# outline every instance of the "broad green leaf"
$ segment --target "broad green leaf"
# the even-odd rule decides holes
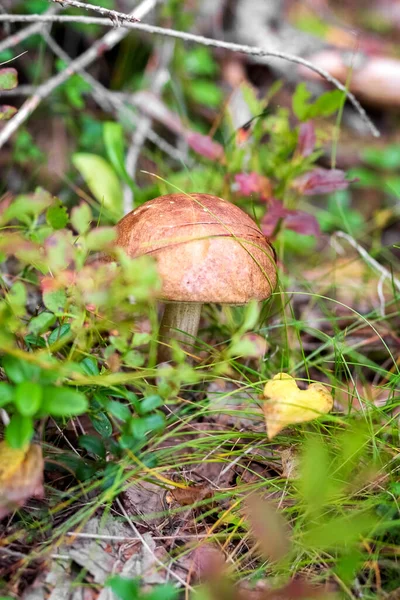
[[[106,453],[104,444],[101,439],[95,436],[89,435],[83,435],[79,437],[79,446],[84,449],[93,454],[102,458],[105,458]]]
[[[377,518],[370,514],[362,513],[357,513],[354,511],[347,514],[348,515],[334,517],[330,519],[327,518],[307,530],[302,538],[302,542],[306,548],[322,551],[350,545],[357,543],[362,535],[369,534],[377,523]]]
[[[163,405],[164,403],[163,399],[158,395],[152,395],[145,397],[139,404],[140,413],[145,414],[156,409],[157,408]]]
[[[393,144],[383,148],[367,148],[363,150],[361,156],[364,162],[368,163],[370,165],[379,169],[391,170],[400,169],[400,144]]]
[[[18,384],[26,380],[31,381],[38,380],[40,375],[40,367],[16,357],[9,355],[7,355],[2,358],[2,366],[7,376],[13,383]]]
[[[184,65],[189,74],[197,76],[211,76],[216,74],[218,70],[217,65],[210,50],[204,46],[198,46],[184,53]]]
[[[68,335],[71,329],[71,325],[68,323],[64,323],[64,324],[58,327],[52,331],[48,338],[48,342],[50,346],[51,345],[57,342],[64,336]]]
[[[56,314],[62,314],[64,310],[66,303],[67,299],[65,291],[61,289],[57,290],[43,291],[43,301],[46,308],[50,311]]]
[[[105,249],[116,237],[116,229],[109,227],[99,227],[92,230],[87,234],[86,241],[87,249],[93,251],[97,251]]]
[[[106,437],[110,437],[112,433],[113,429],[112,425],[109,419],[105,413],[101,412],[98,412],[89,416],[94,428],[101,436]]]
[[[131,411],[128,406],[120,402],[113,400],[109,400],[106,407],[107,407],[108,412],[118,419],[124,422],[129,421],[132,416]]]
[[[223,101],[223,92],[214,82],[201,79],[197,79],[190,82],[188,86],[188,90],[191,97],[195,102],[214,108],[219,108]]]
[[[43,388],[43,397],[41,411],[44,414],[59,417],[65,416],[65,417],[83,414],[88,408],[88,402],[84,394],[67,387],[47,386]]]
[[[127,172],[125,166],[125,149],[124,132],[120,123],[112,122],[105,122],[103,126],[103,138],[107,155],[112,165],[119,176],[127,185],[132,186],[133,181]]]
[[[33,422],[32,418],[20,415],[21,414],[14,414],[11,418],[10,422],[6,428],[5,433],[5,439],[10,446],[15,449],[22,448],[29,444],[34,434]]]
[[[40,407],[42,399],[42,388],[37,382],[24,381],[17,385],[15,389],[14,403],[20,414],[27,417],[31,417],[37,413]]]
[[[31,319],[28,325],[28,331],[35,335],[46,332],[56,321],[56,316],[52,313],[46,311],[41,313],[37,316]]]
[[[60,202],[57,203],[47,209],[46,216],[46,221],[53,229],[57,230],[62,229],[67,225],[68,221],[68,213],[66,207]]]
[[[117,596],[119,600],[140,600],[142,597],[140,590],[140,583],[138,579],[129,579],[125,577],[118,575],[114,575],[107,580],[106,585],[111,588],[113,593]]]
[[[86,203],[82,202],[79,206],[73,208],[71,215],[71,223],[74,228],[78,233],[82,235],[88,231],[92,220],[92,212],[90,206]]]
[[[7,383],[2,381],[1,383],[0,381],[0,407],[2,407],[6,405],[12,401],[14,396],[14,387]]]
[[[117,218],[122,216],[123,195],[121,186],[118,178],[114,170],[106,160],[102,157],[94,154],[86,153],[77,153],[72,156],[72,161],[75,167],[81,174],[91,192],[98,202],[107,209]]]
[[[15,88],[18,84],[18,74],[15,68],[2,68],[0,71],[0,90],[10,90]]]
[[[310,106],[308,118],[323,117],[327,117],[335,113],[340,107],[344,100],[345,95],[342,91],[338,90],[333,90],[323,94],[317,98],[315,102]]]
[[[99,370],[97,362],[95,358],[88,356],[83,359],[80,364],[84,373],[90,375],[99,375]]]
[[[311,96],[311,92],[307,88],[306,83],[301,83],[297,85],[297,86],[293,95],[292,102],[292,108],[295,115],[300,121],[306,120],[308,115],[309,105],[308,101]]]

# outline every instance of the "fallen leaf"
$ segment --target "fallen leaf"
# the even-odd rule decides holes
[[[24,504],[30,497],[43,497],[43,473],[44,463],[42,453],[40,446],[33,444],[24,449],[12,449],[4,440],[0,444],[0,520],[8,514]]]
[[[212,492],[208,485],[202,484],[204,485],[198,485],[190,486],[186,488],[175,488],[170,491],[167,497],[167,501],[171,499],[177,503],[182,506],[188,506],[193,505],[202,500],[208,498],[212,497]]]
[[[305,390],[300,390],[294,378],[285,373],[278,373],[265,385],[264,392],[265,401],[263,405],[263,410],[266,422],[267,436],[271,439],[287,426],[293,424],[309,421],[317,418],[322,414],[328,413],[333,408],[333,399],[328,389],[322,383],[313,383]]]

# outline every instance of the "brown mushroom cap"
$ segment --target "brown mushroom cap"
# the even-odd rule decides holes
[[[151,200],[129,213],[118,223],[116,244],[124,249],[132,257],[148,254],[156,257],[162,281],[162,300],[177,302],[244,304],[251,299],[263,300],[270,296],[276,284],[276,268],[273,251],[263,234],[251,218],[236,206],[220,198],[204,194],[170,194]]]

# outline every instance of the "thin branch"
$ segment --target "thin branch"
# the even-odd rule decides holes
[[[198,35],[141,23],[126,23],[124,28],[138,30],[149,33],[170,37],[200,44],[210,47],[216,47],[253,56],[266,56],[278,58],[304,66],[315,72],[343,92],[366,124],[374,137],[379,137],[380,133],[371,121],[363,108],[354,95],[338,80],[325,70],[318,67],[309,61],[300,57],[287,53],[276,51],[266,50],[260,47],[236,44],[213,39]],[[12,21],[13,22],[28,22],[34,20],[65,23],[72,22],[86,24],[96,24],[110,27],[108,19],[86,17],[64,16],[28,15],[10,15],[0,15],[0,22]]]
[[[29,37],[38,33],[43,29],[43,23],[39,22],[37,23],[33,23],[29,26],[16,32],[0,42],[0,53],[7,49],[14,47]],[[46,15],[52,15],[56,13],[60,10],[60,7],[52,6],[46,11]]]
[[[145,537],[141,535],[130,517],[123,506],[120,500],[117,498],[116,502],[118,506],[138,540],[140,540],[142,544],[150,554],[156,563],[163,569],[167,571],[169,576],[175,579],[182,585],[186,588],[191,590],[194,589],[176,573],[173,572],[168,565],[160,560],[156,555],[152,549],[147,542]]]
[[[127,28],[120,28],[111,30],[96,42],[87,50],[74,60],[63,70],[38,87],[35,93],[32,97],[25,101],[15,116],[11,118],[0,132],[0,149],[21,125],[25,122],[36,109],[44,98],[48,96],[58,87],[64,83],[75,73],[84,69],[101,56],[121,41],[128,33]],[[157,0],[143,0],[132,12],[132,16],[142,17],[156,6]]]
[[[126,22],[138,22],[140,19],[131,14],[122,13],[114,10],[110,10],[106,8],[99,6],[89,4],[75,0],[49,0],[64,7],[73,7],[83,9],[87,11],[91,11],[96,12],[108,18],[112,21],[114,25],[119,25],[119,21]]]
[[[135,123],[138,128],[142,124],[147,117],[140,118],[127,107],[127,103],[141,110],[140,106],[136,107],[134,103],[132,94],[125,94],[111,91],[104,86],[91,75],[82,69],[78,71],[80,75],[91,87],[91,94],[96,103],[106,112],[110,111],[122,114],[125,118],[127,122],[131,124]],[[183,154],[153,131],[148,129],[146,136],[152,143],[165,153],[176,161],[181,162],[185,157]],[[49,47],[53,52],[57,56],[69,65],[73,61],[70,57],[57,43],[47,31],[44,36]],[[24,85],[9,91],[14,92],[19,89],[23,89]],[[34,93],[31,86],[25,86],[30,90],[30,94]],[[0,92],[0,97],[2,96],[4,92]]]

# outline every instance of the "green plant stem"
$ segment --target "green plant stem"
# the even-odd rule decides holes
[[[158,359],[158,363],[165,362],[171,360],[171,340],[174,339],[178,341],[182,349],[189,352],[192,350],[193,342],[197,335],[199,325],[202,303],[195,303],[174,302],[165,304],[165,309],[160,328]]]

